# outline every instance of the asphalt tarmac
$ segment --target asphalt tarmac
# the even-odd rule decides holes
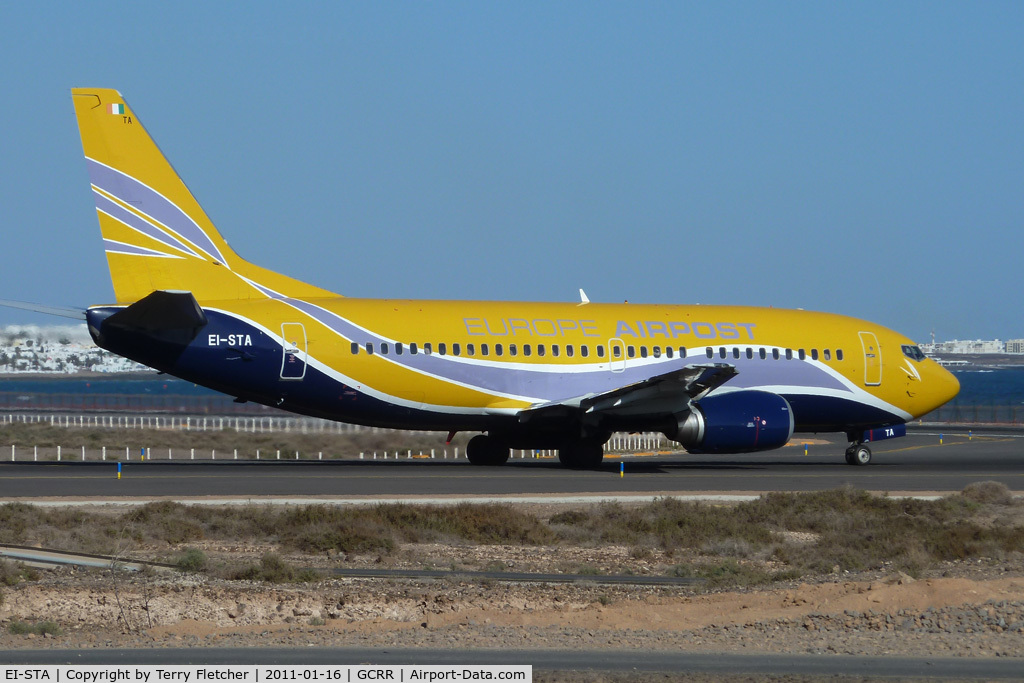
[[[593,472],[563,469],[556,460],[514,459],[502,467],[475,467],[462,460],[229,461],[159,461],[124,463],[118,480],[116,463],[0,463],[0,501],[51,498],[105,499],[126,497],[217,498],[417,498],[475,496],[596,496],[734,494],[770,491],[808,491],[850,486],[871,491],[925,493],[959,491],[972,482],[995,480],[1015,491],[1024,491],[1024,433],[996,430],[967,436],[967,432],[916,431],[906,437],[872,444],[873,462],[861,468],[844,463],[845,443],[813,444],[807,450],[797,445],[761,454],[715,456],[686,454],[607,457],[603,467]]]

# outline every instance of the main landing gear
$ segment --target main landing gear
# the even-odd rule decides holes
[[[572,469],[595,469],[600,466],[604,456],[604,441],[584,439],[563,444],[559,449],[558,457],[562,465]]]
[[[573,469],[595,469],[601,466],[604,455],[604,440],[591,438],[563,442],[558,449],[559,462],[564,466]],[[467,459],[471,464],[481,466],[499,466],[505,464],[510,456],[510,443],[499,437],[480,434],[469,440],[466,451]]]
[[[855,466],[863,466],[867,465],[871,462],[872,454],[870,449],[861,443],[854,443],[847,448],[845,454],[846,463]]]
[[[487,435],[481,434],[472,438],[467,445],[466,455],[468,460],[472,465],[491,466],[499,466],[507,462],[510,456],[510,449],[508,444]]]

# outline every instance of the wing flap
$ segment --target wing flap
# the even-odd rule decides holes
[[[574,415],[608,415],[621,416],[677,414],[688,409],[691,402],[725,383],[737,374],[736,368],[728,364],[703,364],[683,367],[605,392],[580,396],[564,400],[539,404],[518,413],[520,423],[544,419],[564,418]]]

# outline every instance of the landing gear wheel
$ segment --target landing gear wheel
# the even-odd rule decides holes
[[[869,464],[872,458],[872,454],[869,448],[862,445],[858,444],[850,447],[846,450],[845,457],[847,464],[854,466],[864,466]]]
[[[497,466],[502,465],[509,459],[510,453],[508,445],[488,435],[481,434],[472,438],[468,444],[466,452],[468,461],[473,465],[482,466]]]
[[[596,469],[600,467],[604,456],[604,442],[589,440],[583,440],[564,444],[559,450],[559,459],[562,465],[574,469]]]

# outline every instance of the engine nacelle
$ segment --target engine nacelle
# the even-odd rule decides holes
[[[782,396],[768,392],[752,390],[744,390],[711,395],[694,404],[685,417],[677,421],[675,434],[666,435],[682,444],[690,453],[739,453],[771,450],[785,445],[793,435],[794,422],[790,405]]]

